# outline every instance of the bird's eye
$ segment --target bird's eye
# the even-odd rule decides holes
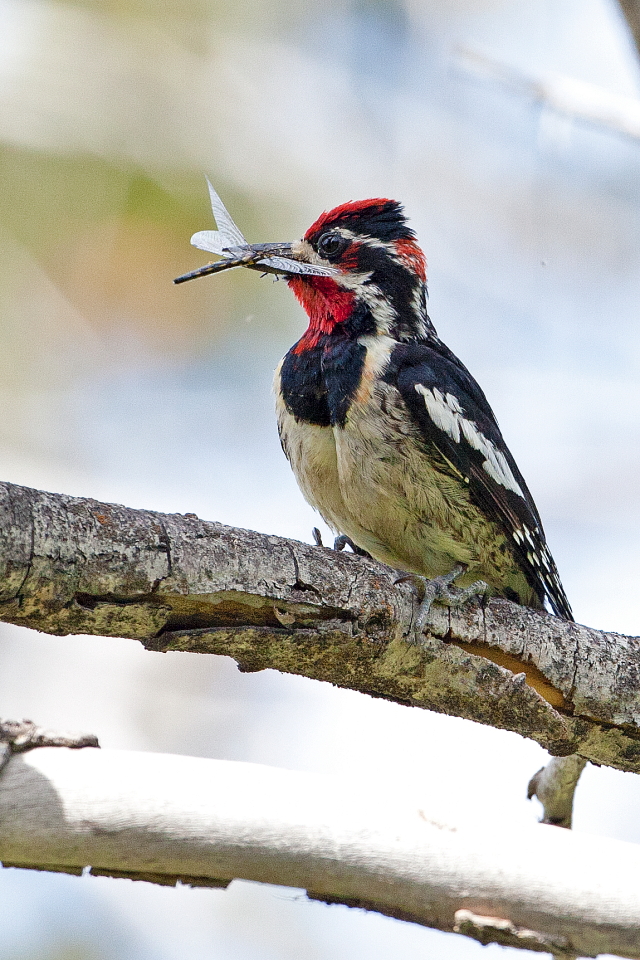
[[[322,234],[317,243],[317,250],[320,256],[327,258],[335,257],[344,251],[350,242],[340,234],[336,232]]]

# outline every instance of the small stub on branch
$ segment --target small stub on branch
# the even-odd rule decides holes
[[[559,960],[576,960],[577,954],[572,951],[565,937],[553,937],[518,926],[506,919],[477,915],[466,909],[462,909],[455,912],[454,932],[465,935],[478,941],[483,945],[494,943],[539,952],[550,953]]]
[[[555,757],[532,777],[528,785],[527,796],[531,800],[535,795],[542,804],[544,811],[541,822],[570,829],[572,825],[573,803],[575,791],[581,774],[587,762],[584,758],[574,754],[566,757]]]
[[[0,720],[0,772],[13,754],[22,753],[40,747],[65,747],[73,749],[80,749],[86,747],[99,748],[100,744],[97,737],[92,734],[80,734],[58,733],[38,726],[30,720],[15,721],[11,720]]]

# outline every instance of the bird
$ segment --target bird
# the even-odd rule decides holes
[[[279,439],[303,495],[337,535],[336,545],[347,544],[402,573],[399,578],[423,583],[418,634],[435,599],[454,605],[475,593],[488,593],[571,621],[573,617],[532,496],[506,444],[485,394],[464,364],[439,337],[427,311],[426,259],[400,202],[382,197],[348,202],[322,213],[298,242],[248,244],[212,186],[208,185],[218,230],[195,233],[192,243],[223,258],[176,279],[176,283],[235,267],[246,267],[284,279],[307,314],[308,326],[277,367],[274,383]]]

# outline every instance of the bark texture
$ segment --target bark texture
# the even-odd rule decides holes
[[[443,930],[460,932],[486,943],[495,942],[570,958],[609,954],[640,959],[640,851],[636,845],[573,834],[542,825],[518,826],[468,817],[453,824],[450,813],[429,796],[378,799],[374,791],[344,780],[233,762],[93,749],[73,750],[46,747],[13,756],[0,777],[0,857],[6,866],[30,866],[79,874],[89,866],[92,873],[170,884],[180,881],[198,886],[226,886],[234,877],[303,888],[315,899],[361,907]]]
[[[38,491],[5,483],[0,484],[0,619],[54,634],[90,634],[135,638],[151,651],[183,650],[232,656],[246,672],[269,668],[326,681],[366,693],[511,730],[536,740],[557,756],[574,754],[625,770],[640,771],[640,647],[637,639],[593,630],[496,599],[483,607],[472,603],[458,612],[434,606],[421,647],[406,642],[416,604],[411,586],[395,584],[397,573],[372,560],[200,520],[192,515],[167,515]]]

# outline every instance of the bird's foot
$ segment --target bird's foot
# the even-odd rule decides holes
[[[347,535],[339,535],[334,540],[333,549],[338,552],[342,551],[348,545],[354,554],[364,557],[371,558],[371,554],[357,546]],[[316,526],[312,530],[312,534],[315,545],[320,547],[324,546],[321,532]]]
[[[340,551],[344,550],[345,546],[349,546],[354,554],[364,557],[371,558],[371,554],[359,547],[347,536],[343,534],[336,537],[334,541],[333,549],[336,551]]]
[[[403,574],[394,583],[410,582],[415,589],[420,603],[418,610],[407,639],[410,644],[421,645],[423,630],[431,608],[435,601],[450,607],[461,607],[473,597],[485,597],[490,587],[483,581],[479,580],[465,588],[451,587],[455,580],[465,572],[467,568],[465,564],[458,564],[446,574],[430,579],[414,574]]]

